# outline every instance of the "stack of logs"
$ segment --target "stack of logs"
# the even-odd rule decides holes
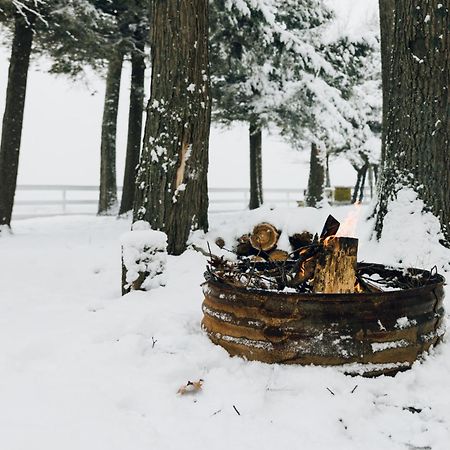
[[[280,231],[270,223],[261,223],[255,226],[252,233],[241,236],[238,240],[233,250],[238,256],[239,263],[235,264],[214,258],[211,261],[211,273],[226,282],[249,287],[274,287],[270,280],[274,280],[278,289],[293,288],[300,292],[331,293],[341,293],[372,292],[379,289],[366,283],[358,277],[357,268],[357,260],[358,238],[336,236],[340,225],[334,217],[329,216],[320,235],[314,235],[307,231],[294,234],[289,237],[292,252],[288,252],[277,248]],[[215,243],[220,247],[224,246],[224,239],[218,238]]]

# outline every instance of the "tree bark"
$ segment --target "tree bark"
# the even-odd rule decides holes
[[[396,197],[399,185],[413,188],[424,201],[427,208],[439,217],[448,243],[450,239],[450,176],[449,141],[450,125],[449,102],[450,47],[448,3],[437,0],[418,1],[414,0],[395,0],[395,19],[392,40],[392,55],[390,59],[389,78],[387,85],[388,107],[383,110],[384,118],[383,151],[384,157],[379,198],[377,208],[376,226],[377,236],[381,235],[383,221],[389,202]]]
[[[155,0],[152,4],[151,24],[152,64],[151,96],[147,109],[147,119],[142,153],[138,170],[136,196],[134,207],[134,220],[147,220],[153,228],[165,231],[168,236],[168,253],[180,255],[186,248],[186,242],[191,231],[197,229],[208,230],[207,209],[208,205],[207,177],[211,98],[210,96],[208,62],[208,0]]]
[[[250,196],[249,209],[255,209],[261,206],[263,203],[262,174],[262,131],[260,126],[256,121],[251,121],[249,129],[250,153]]]
[[[306,201],[306,205],[312,207],[318,207],[324,197],[325,169],[325,163],[324,158],[321,157],[321,152],[317,144],[313,143],[311,145],[310,169]]]
[[[101,146],[100,175],[100,189],[98,214],[103,215],[113,214],[117,203],[116,161],[116,142],[117,122],[121,77],[123,60],[124,54],[119,50],[115,50],[111,56],[109,61],[106,82],[105,99],[102,123]]]
[[[31,13],[28,18],[28,22],[19,14],[15,19],[15,25],[8,76],[8,81],[0,147],[0,225],[10,226],[16,188],[24,111],[29,63],[32,46],[35,15]]]
[[[145,63],[144,44],[142,43],[137,50],[132,53],[131,62],[132,67],[129,112],[128,129],[126,157],[122,196],[119,214],[123,214],[133,209],[133,205],[135,189],[136,173],[140,154],[142,135],[142,124],[144,105],[144,93]]]
[[[391,57],[392,59],[393,34],[394,30],[395,8],[395,0],[379,0],[380,31],[381,37],[381,59],[382,69],[383,103],[383,122],[387,116],[389,96],[389,88],[388,84],[390,79],[390,70],[392,66]],[[386,128],[386,124],[382,122],[382,133],[383,137]],[[384,160],[383,147],[382,149],[382,161]]]

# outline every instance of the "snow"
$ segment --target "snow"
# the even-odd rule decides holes
[[[396,328],[403,329],[416,325],[417,322],[413,319],[414,320],[410,320],[407,316],[405,316],[398,319],[397,318],[396,324]]]
[[[167,255],[167,235],[160,231],[150,229],[150,223],[143,221],[137,221],[132,226],[132,230],[122,235],[121,239],[123,263],[127,270],[126,279],[128,286],[139,278],[139,273],[145,273],[146,277],[141,285],[143,289],[148,290],[153,289],[166,284],[166,275],[165,275]]]
[[[343,369],[331,368],[271,365],[231,357],[221,348],[212,344],[200,328],[203,277],[205,257],[191,249],[178,257],[167,257],[167,285],[147,292],[134,292],[120,298],[120,237],[131,227],[127,220],[103,217],[77,216],[17,221],[13,225],[13,234],[1,237],[0,244],[1,297],[0,302],[0,423],[1,447],[8,450],[105,450],[226,449],[296,448],[315,449],[418,449],[447,450],[450,433],[450,344],[448,339],[411,370],[391,377],[368,379],[343,375]],[[379,245],[371,240],[371,222],[360,221],[356,231],[360,241],[361,259],[393,262],[400,257],[414,262],[427,245],[432,245],[431,264],[450,259],[449,251],[435,245],[438,236],[427,233],[429,218],[418,212],[415,204],[414,226],[422,219],[424,223],[415,236],[421,246],[399,241],[395,245],[385,236]],[[301,207],[297,210],[259,210],[239,215],[211,216],[211,237],[224,229],[240,232],[261,218],[269,218],[279,225],[318,227],[329,211],[342,221],[352,207],[337,207],[323,212]],[[186,395],[177,394],[179,387],[204,379],[202,390]],[[368,216],[368,208],[364,207],[362,217]],[[396,226],[401,229],[403,223],[397,219]],[[412,208],[410,201],[403,208]]]

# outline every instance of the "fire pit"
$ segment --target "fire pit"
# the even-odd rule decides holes
[[[308,291],[307,278],[310,286],[314,286],[314,282],[329,284],[325,275],[319,276],[317,270],[324,271],[323,263],[326,259],[322,243],[305,245],[303,249],[322,248],[315,258],[315,269],[308,268],[307,261],[311,261],[311,249],[307,258],[300,255],[297,259],[280,261],[251,262],[244,260],[233,263],[215,260],[210,265],[203,288],[204,295],[202,327],[212,341],[226,349],[230,354],[267,363],[280,363],[310,365],[343,366],[346,373],[357,373],[369,376],[392,374],[409,368],[423,354],[439,342],[443,333],[443,318],[444,278],[434,271],[388,267],[380,264],[358,263],[355,267],[356,278],[355,289],[351,292],[328,293],[322,285],[321,292]],[[286,281],[291,273],[302,275],[303,284],[286,288]],[[347,271],[349,264],[348,259],[342,265]],[[242,274],[237,279],[235,273]]]

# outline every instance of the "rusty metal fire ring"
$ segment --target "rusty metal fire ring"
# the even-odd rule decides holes
[[[373,274],[382,271],[387,271],[407,282],[416,283],[418,279],[422,280],[421,285],[394,291],[342,294],[295,293],[242,288],[230,285],[209,275],[203,286],[204,295],[202,327],[212,341],[226,349],[231,356],[238,355],[247,359],[270,363],[334,366],[342,366],[345,373],[373,376],[384,374],[393,374],[411,367],[414,362],[440,341],[444,331],[444,276],[424,270],[392,268],[377,264],[359,263],[357,268],[364,273]]]

